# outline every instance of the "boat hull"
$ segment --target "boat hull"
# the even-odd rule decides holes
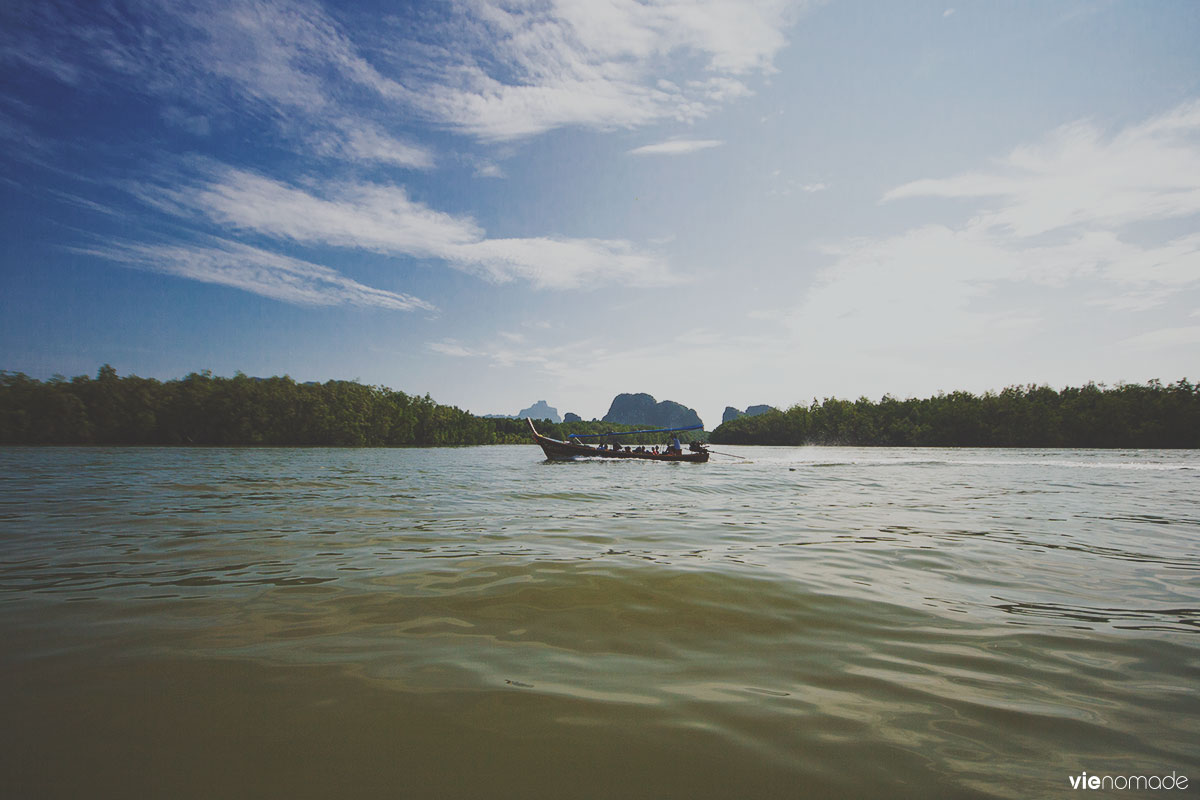
[[[620,460],[647,460],[690,463],[706,463],[710,458],[707,450],[679,453],[659,453],[601,449],[597,447],[553,439],[539,434],[530,419],[529,423],[534,440],[542,449],[549,460],[573,460],[579,458],[600,458]]]

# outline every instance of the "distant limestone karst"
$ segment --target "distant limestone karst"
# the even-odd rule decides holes
[[[578,415],[572,412],[566,412],[563,418],[563,422],[567,423],[580,422],[582,421],[582,418]]]
[[[673,401],[667,400],[659,402],[651,395],[643,393],[632,394],[624,393],[615,397],[608,412],[601,420],[605,422],[663,428],[679,428],[703,424],[695,410]]]
[[[554,423],[560,423],[562,420],[556,408],[549,406],[545,400],[540,400],[530,407],[522,410],[517,414],[517,418],[546,419]]]
[[[545,419],[555,423],[559,423],[563,421],[559,416],[557,409],[548,405],[545,400],[540,400],[530,407],[522,410],[515,415],[492,414],[484,415],[484,418],[499,419],[518,419],[529,418],[537,420]]]
[[[766,405],[754,405],[747,408],[744,412],[732,407],[726,407],[722,417],[722,423],[726,423],[743,416],[757,416],[768,412],[774,410],[772,406]]]

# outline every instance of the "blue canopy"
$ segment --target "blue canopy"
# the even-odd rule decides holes
[[[667,432],[686,431],[704,428],[702,424],[679,428],[644,430],[612,432],[598,434],[568,434],[568,438],[597,438],[609,436],[630,435],[634,434]]]

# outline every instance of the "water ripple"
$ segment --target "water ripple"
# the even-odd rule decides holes
[[[1200,776],[1200,706],[1193,688],[1200,669],[1200,523],[1192,499],[1200,455],[1174,452],[887,450],[836,448],[731,448],[748,460],[729,464],[545,463],[533,447],[434,450],[142,449],[0,449],[0,631],[5,638],[6,711],[26,736],[1,742],[24,763],[88,758],[97,741],[147,754],[166,771],[221,741],[215,731],[235,730],[270,741],[296,730],[273,775],[281,783],[331,754],[372,774],[443,781],[468,761],[515,765],[499,794],[570,795],[540,764],[567,763],[599,787],[618,763],[624,780],[666,794],[779,796],[804,788],[817,796],[1055,796],[1079,770]],[[78,737],[42,722],[45,708],[83,708]],[[219,727],[180,697],[225,714]],[[132,763],[123,750],[106,764]]]

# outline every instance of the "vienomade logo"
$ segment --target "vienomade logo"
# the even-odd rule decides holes
[[[1089,775],[1085,772],[1075,776],[1068,776],[1072,789],[1111,790],[1139,790],[1186,789],[1188,785],[1188,777],[1177,774],[1173,771],[1170,775],[1133,776]]]

